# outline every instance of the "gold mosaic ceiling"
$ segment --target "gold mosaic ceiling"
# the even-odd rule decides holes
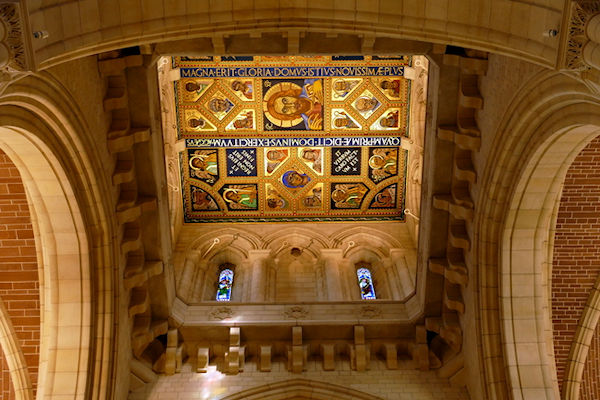
[[[173,64],[182,77],[175,84],[178,127],[177,134],[187,145],[180,159],[185,222],[334,221],[403,220],[403,212],[407,151],[401,148],[402,137],[408,137],[410,80],[404,78],[404,71],[411,63],[410,57],[262,57],[174,57]]]

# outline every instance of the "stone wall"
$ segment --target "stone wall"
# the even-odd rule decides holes
[[[23,352],[35,393],[39,360],[40,330],[40,300],[38,270],[34,238],[29,209],[23,185],[18,170],[6,154],[0,151],[0,296],[8,312],[21,348]],[[3,399],[12,399],[11,395],[7,394],[7,389],[13,390],[12,386],[7,385],[6,379],[9,378],[6,363],[2,362],[1,386]]]
[[[555,237],[552,274],[552,313],[554,336],[554,346],[558,380],[561,388],[567,361],[578,323],[600,269],[600,137],[593,140],[576,158],[567,173],[560,203]],[[593,386],[598,387],[598,375],[595,375]],[[595,356],[600,355],[596,350],[589,353]],[[588,398],[597,398],[595,395]]]
[[[399,370],[388,370],[384,361],[372,360],[368,371],[358,372],[350,370],[348,362],[336,361],[336,371],[323,371],[319,360],[313,360],[308,362],[306,371],[301,374],[293,374],[287,370],[283,362],[273,363],[271,372],[258,372],[254,363],[248,363],[241,374],[233,376],[213,372],[204,374],[192,372],[190,363],[186,365],[180,374],[168,377],[162,376],[154,386],[148,385],[141,391],[132,393],[128,399],[133,400],[175,400],[208,398],[217,399],[251,388],[296,378],[300,378],[323,382],[327,382],[370,394],[388,400],[431,400],[435,399],[456,400],[465,400],[469,398],[465,389],[451,387],[446,379],[439,378],[434,371],[422,372],[413,368],[412,362],[406,361],[399,362]]]

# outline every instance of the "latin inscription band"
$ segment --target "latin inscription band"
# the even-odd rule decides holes
[[[276,78],[303,77],[341,77],[356,76],[360,75],[365,76],[404,76],[404,66],[332,66],[310,67],[235,67],[223,66],[221,67],[212,67],[180,68],[181,78],[220,78],[243,77]]]
[[[186,147],[191,148],[205,148],[209,147],[228,148],[259,147],[326,147],[373,146],[401,146],[401,137],[322,137],[320,138],[233,138],[229,139],[223,138],[202,138],[186,139]]]

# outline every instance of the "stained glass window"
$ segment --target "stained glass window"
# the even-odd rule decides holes
[[[233,281],[234,277],[234,272],[230,269],[227,268],[222,270],[219,276],[218,286],[216,298],[217,301],[230,301]]]
[[[373,283],[370,270],[366,268],[358,268],[357,271],[358,282],[361,294],[362,299],[367,300],[372,299],[376,299],[376,297]]]

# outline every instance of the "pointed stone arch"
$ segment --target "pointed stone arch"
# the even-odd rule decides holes
[[[10,85],[0,96],[0,147],[14,163],[21,176],[28,201],[36,243],[40,281],[41,325],[40,361],[37,396],[41,398],[60,397],[76,399],[98,399],[112,397],[115,381],[111,375],[115,352],[113,346],[115,332],[114,309],[117,298],[113,293],[115,256],[108,245],[115,235],[110,217],[108,187],[103,185],[103,169],[88,136],[80,134],[89,130],[76,103],[64,88],[47,74],[32,74]]]
[[[515,100],[507,110],[491,148],[495,149],[487,163],[488,167],[483,176],[478,207],[482,211],[477,215],[475,236],[478,242],[474,250],[479,267],[477,272],[479,311],[477,340],[481,341],[483,373],[486,384],[487,398],[502,399],[510,392],[515,399],[560,398],[557,385],[552,342],[552,328],[549,309],[548,288],[552,259],[552,242],[553,228],[562,185],[567,169],[580,150],[600,132],[600,105],[579,81],[550,72],[542,72],[532,78],[521,92],[531,94]]]
[[[328,383],[303,379],[293,379],[272,384],[268,384],[243,391],[223,398],[222,400],[316,400],[383,400],[382,398],[346,387]]]

